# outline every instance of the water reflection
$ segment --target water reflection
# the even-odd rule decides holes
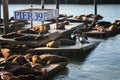
[[[75,72],[80,70],[80,66],[83,65],[83,64],[85,61],[87,57],[88,57],[92,50],[88,50],[90,51],[87,51],[83,53],[77,53],[68,57],[70,61],[70,62],[66,68],[60,72],[55,75],[54,76],[54,77],[48,79],[51,80],[72,80],[71,76],[72,78],[72,76],[69,75],[74,74],[77,76]],[[74,75],[73,78],[74,80]],[[75,68],[75,69],[74,70],[74,68]],[[76,71],[76,69],[77,69],[77,70]],[[79,73],[79,72],[78,71],[78,73]]]

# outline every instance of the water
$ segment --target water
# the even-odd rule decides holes
[[[120,80],[120,75],[119,77],[120,71],[120,37],[119,33],[117,36],[111,37],[107,39],[102,39],[102,41],[99,46],[90,52],[89,53],[88,55],[84,55],[86,53],[83,53],[83,55],[79,56],[72,58],[70,62],[67,66],[67,69],[66,69],[60,73],[57,74],[60,74],[52,78],[52,80]],[[70,15],[74,15],[74,16],[82,14],[89,14],[94,13],[94,6],[92,5],[60,5],[60,13],[65,13]],[[116,19],[120,18],[120,5],[98,5],[98,14],[100,14],[105,17],[104,18],[103,20],[114,22]],[[13,16],[13,11],[26,8],[30,8],[30,7],[29,3],[28,5],[9,5],[10,16]],[[45,8],[50,8],[54,9],[55,7],[55,5],[45,5]],[[41,9],[41,5],[37,5],[33,4],[34,7],[40,7]]]

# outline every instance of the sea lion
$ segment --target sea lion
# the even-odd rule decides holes
[[[24,58],[29,62],[33,61],[32,60],[32,58],[33,54],[31,53],[26,53],[28,54],[24,55]]]
[[[14,63],[17,63],[21,65],[26,64],[24,63],[28,63],[28,61],[23,57],[25,56],[19,55],[11,61]]]
[[[20,37],[24,35],[16,32],[10,32],[12,33],[8,33],[1,36],[4,38],[11,38],[12,39],[16,37]]]
[[[44,28],[43,27],[42,25],[36,25],[36,26],[33,26],[33,30],[35,30],[35,31],[39,31],[39,33],[43,34],[42,33],[48,33],[49,30],[50,30],[50,25],[49,24],[44,25]],[[43,29],[44,29],[44,30]]]
[[[21,33],[34,34],[38,34],[38,32],[31,29],[26,29],[24,30],[19,30],[16,32]]]
[[[1,48],[1,54],[2,54],[4,58],[6,58],[11,55],[11,50],[7,48]]]
[[[98,28],[96,27],[103,26],[105,28],[109,28],[107,27],[111,26],[111,22],[105,21],[101,21],[97,22],[95,27]]]
[[[40,59],[41,58],[37,55],[33,55],[32,58],[32,63],[33,65],[37,63],[43,65],[41,66],[46,65],[46,62]]]
[[[61,43],[61,45],[75,45],[76,41],[68,39],[59,39],[59,40]]]
[[[49,64],[61,62],[69,62],[68,58],[61,56],[48,54],[43,54],[39,56],[41,60],[47,61],[47,64]]]
[[[8,57],[7,59],[6,57],[6,61],[11,61],[19,55],[11,55],[9,56]]]
[[[61,42],[59,41],[50,41],[50,42],[46,44],[46,47],[54,48],[58,48],[61,44]]]
[[[17,76],[17,79],[20,80],[36,80],[36,79],[35,75],[29,74],[27,75],[21,75]]]
[[[57,29],[64,30],[65,28],[65,24],[62,22],[60,22],[59,24],[58,22]]]

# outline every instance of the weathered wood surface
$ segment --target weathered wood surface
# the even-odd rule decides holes
[[[48,78],[55,75],[56,73],[64,69],[65,67],[66,69],[66,65],[69,63],[63,62],[56,64],[52,64],[48,66],[46,66],[47,72],[45,75],[46,78]]]

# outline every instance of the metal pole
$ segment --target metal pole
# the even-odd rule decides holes
[[[56,0],[56,9],[60,10],[59,9],[59,2],[60,1]],[[58,27],[59,15],[56,19],[56,30]]]
[[[94,15],[97,15],[97,4],[96,0],[94,0]]]
[[[2,0],[3,2],[3,16],[4,28],[4,34],[8,33],[9,31],[9,18],[8,14],[9,16],[8,11],[8,0]]]

